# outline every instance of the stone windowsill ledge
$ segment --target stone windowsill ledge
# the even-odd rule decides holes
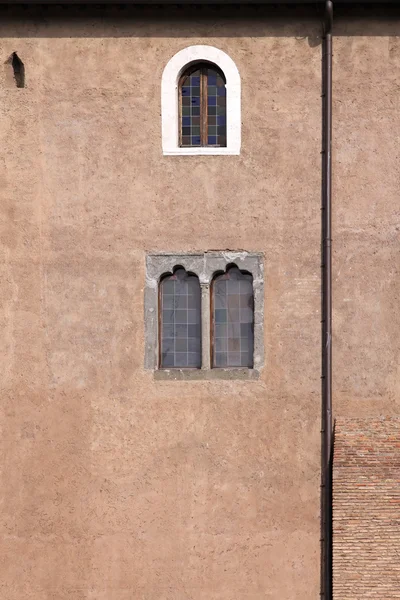
[[[260,375],[259,371],[255,369],[237,368],[215,368],[211,369],[161,369],[154,371],[154,380],[169,380],[173,381],[186,380],[193,380],[207,381],[214,380],[258,380]]]

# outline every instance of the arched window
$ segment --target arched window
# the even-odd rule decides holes
[[[241,84],[239,72],[232,58],[220,49],[205,45],[195,45],[181,49],[168,61],[163,72],[161,86],[162,147],[164,155],[239,155],[241,144]]]
[[[180,118],[180,147],[226,147],[226,82],[224,74],[217,66],[210,63],[199,63],[191,66],[185,70],[180,79],[179,86]]]
[[[233,264],[226,272],[215,277],[212,284],[212,367],[238,367],[253,368],[254,339],[254,307],[253,278],[251,274],[240,270]]]
[[[160,283],[159,294],[160,348],[160,368],[201,368],[201,291],[198,277],[188,272],[182,267],[177,267],[172,274],[163,277]]]

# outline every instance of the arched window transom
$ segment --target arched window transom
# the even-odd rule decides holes
[[[179,86],[180,126],[180,147],[226,147],[226,81],[223,73],[217,66],[210,63],[199,63],[191,66],[185,70],[180,79]]]
[[[160,368],[201,368],[201,291],[198,277],[189,273],[183,267],[177,267],[172,275],[164,276],[160,283]]]

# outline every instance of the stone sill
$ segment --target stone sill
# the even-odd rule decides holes
[[[163,155],[166,156],[230,156],[236,156],[240,155],[240,149],[233,148],[229,147],[186,147],[184,148],[179,147],[175,148],[163,149]]]
[[[258,380],[260,375],[259,371],[255,369],[237,368],[226,369],[220,368],[215,368],[211,369],[161,369],[154,371],[154,380],[170,380],[174,381],[189,380],[200,380],[204,381],[219,380]]]

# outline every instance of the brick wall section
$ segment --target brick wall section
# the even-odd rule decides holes
[[[340,419],[336,421],[333,470],[333,600],[364,600],[370,598],[377,600],[400,599],[400,418],[377,419]]]

